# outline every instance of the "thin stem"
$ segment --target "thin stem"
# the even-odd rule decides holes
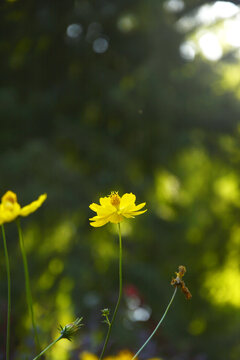
[[[6,360],[9,360],[9,356],[10,338],[10,326],[11,306],[11,286],[10,267],[9,258],[8,254],[6,238],[5,233],[4,225],[3,224],[1,225],[2,231],[3,241],[4,245],[4,249],[6,264],[7,275],[8,289],[8,303],[7,322],[7,327],[6,346]]]
[[[138,351],[133,357],[131,360],[134,360],[139,354],[148,343],[154,335],[158,329],[165,317],[173,301],[177,291],[177,287],[176,287],[169,303],[162,317],[152,333],[142,346]]]
[[[61,334],[58,338],[51,343],[40,353],[32,360],[36,360],[38,359],[50,348],[64,336],[62,335]]]
[[[40,351],[40,345],[34,317],[33,304],[32,295],[30,286],[30,282],[28,266],[27,258],[25,249],[23,239],[22,231],[19,219],[16,220],[18,230],[20,246],[23,262],[24,267],[25,283],[26,293],[28,308],[30,314],[32,325],[34,332],[35,341],[37,348],[38,351]]]
[[[120,223],[118,223],[119,241],[119,293],[117,302],[113,315],[111,322],[110,322],[108,330],[104,344],[99,360],[101,360],[102,359],[106,349],[109,339],[112,327],[113,324],[117,313],[122,295],[122,243],[121,232]]]

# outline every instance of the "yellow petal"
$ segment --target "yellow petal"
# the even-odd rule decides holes
[[[137,204],[134,208],[134,211],[137,211],[143,208],[146,204],[146,202],[142,203],[138,205]]]
[[[146,205],[146,203],[142,203],[136,206],[134,205],[131,205],[125,208],[121,211],[122,215],[126,216],[127,218],[127,215],[133,215],[131,216],[139,215],[144,212],[147,210],[142,211],[138,211]]]
[[[104,225],[109,222],[109,219],[104,219],[100,220],[97,220],[93,222],[90,222],[90,225],[94,227],[100,227]]]
[[[130,214],[134,216],[142,214],[146,212],[147,210],[148,209],[141,211],[131,212]]]
[[[30,204],[24,207],[20,210],[20,215],[23,216],[27,216],[32,213],[36,211],[42,204],[46,199],[47,198],[47,194],[42,194],[44,195],[40,195],[38,199]]]
[[[130,213],[123,213],[122,215],[127,218],[134,218],[134,216]]]
[[[88,219],[91,221],[95,221],[99,219],[99,216],[95,215],[97,216],[95,216],[91,218]]]
[[[96,212],[103,207],[100,206],[102,205],[95,204],[97,203],[94,203],[90,204],[89,208],[94,211]]]
[[[101,205],[99,205],[95,203],[93,203],[89,206],[91,210],[95,211],[100,216],[107,216],[111,214],[116,211],[116,208],[111,204],[110,199],[109,197],[103,197],[105,198],[100,198],[100,201]]]
[[[110,206],[108,205],[113,206],[111,204],[110,197],[103,197],[101,198],[100,199],[100,204],[103,206]]]
[[[97,215],[103,217],[107,216],[111,216],[112,214],[116,213],[117,209],[116,211],[116,208],[108,206],[109,207],[102,207],[102,208],[98,210]]]
[[[110,216],[99,216],[97,215],[91,218],[88,219],[91,221],[101,221],[107,219],[109,219]]]
[[[120,208],[123,208],[130,205],[131,204],[135,204],[136,198],[136,196],[134,194],[130,193],[125,193],[121,198],[120,204]]]
[[[112,213],[113,212],[109,213],[108,212],[102,216],[101,215],[97,215],[89,219],[91,221],[101,221],[103,220],[108,219],[109,222],[109,218],[114,214]]]
[[[145,203],[140,204],[136,206],[135,203],[131,203],[124,207],[121,207],[120,211],[124,216],[127,212],[128,214],[139,210],[146,205],[145,204]]]

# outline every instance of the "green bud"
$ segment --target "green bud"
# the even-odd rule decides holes
[[[108,316],[110,314],[110,310],[108,308],[104,308],[106,309],[101,310],[102,314],[102,316]]]
[[[67,325],[63,327],[60,324],[59,329],[60,333],[62,336],[62,338],[68,339],[70,342],[72,339],[72,338],[79,329],[79,328],[84,325],[81,322],[83,318],[81,317],[82,318],[77,318],[74,322]]]

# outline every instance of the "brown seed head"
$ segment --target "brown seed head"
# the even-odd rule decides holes
[[[189,290],[186,286],[182,278],[186,272],[186,267],[182,265],[180,265],[178,269],[178,272],[174,273],[176,274],[176,277],[171,280],[171,285],[175,287],[175,288],[177,287],[181,288],[181,290],[184,294],[187,300],[191,299],[192,296]]]
[[[185,275],[186,271],[186,267],[182,265],[180,265],[178,269],[179,278],[180,276],[181,278]]]
[[[183,284],[181,288],[181,289],[185,296],[187,300],[190,300],[192,297],[192,295],[187,287],[186,288],[184,281]]]

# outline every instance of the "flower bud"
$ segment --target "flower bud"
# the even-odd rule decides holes
[[[59,329],[60,333],[62,336],[62,338],[68,339],[70,342],[72,339],[72,338],[79,329],[79,328],[84,325],[81,322],[83,318],[81,317],[82,318],[77,318],[74,322],[67,325],[63,327],[60,325]]]

